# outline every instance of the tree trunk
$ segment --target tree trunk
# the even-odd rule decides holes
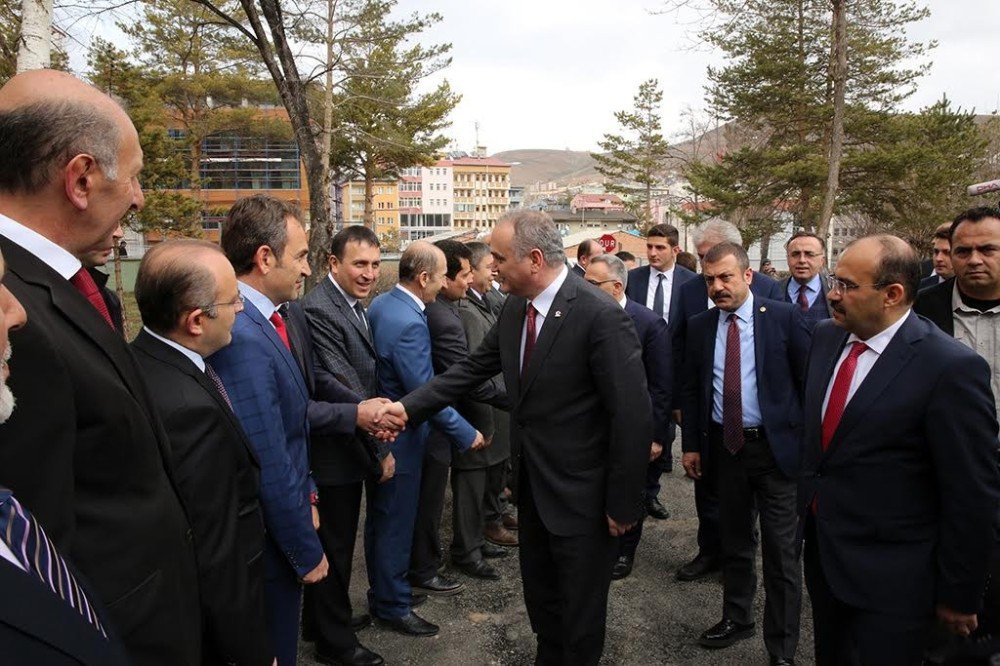
[[[131,340],[131,332],[127,314],[124,285],[122,275],[122,262],[118,244],[113,247],[113,262],[115,279],[116,291],[117,296],[122,307],[122,333],[126,340]]]
[[[366,173],[364,183],[364,223],[377,233],[377,227],[374,214],[373,205],[373,191],[374,187],[373,178],[368,174],[369,170],[366,167]]]
[[[16,68],[18,73],[31,70],[47,68],[51,65],[51,45],[53,0],[23,0],[22,5],[21,28]]]
[[[320,148],[320,161],[319,166],[322,192],[327,205],[327,219],[322,223],[313,222],[310,234],[309,249],[309,261],[314,271],[308,281],[310,287],[325,277],[333,231],[333,222],[329,214],[329,202],[333,181],[330,165],[330,159],[332,144],[334,99],[333,92],[333,74],[335,34],[335,19],[336,0],[327,0],[326,63],[325,86],[323,99],[324,111]],[[313,192],[313,187],[310,183],[309,189]],[[311,179],[307,169],[307,179]]]
[[[839,176],[843,152],[844,130],[845,95],[847,72],[847,28],[845,0],[831,0],[833,11],[833,40],[836,57],[834,62],[833,79],[834,88],[833,113],[829,155],[829,168],[822,213],[817,228],[817,235],[826,240],[839,187]]]

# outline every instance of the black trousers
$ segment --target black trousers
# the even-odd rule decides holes
[[[750,624],[754,622],[753,602],[757,585],[755,565],[754,504],[759,512],[765,598],[763,629],[764,642],[770,654],[778,657],[793,658],[798,644],[800,622],[802,577],[796,540],[798,523],[797,506],[797,482],[785,475],[777,466],[767,440],[763,438],[747,439],[738,454],[732,454],[723,446],[721,426],[710,429],[710,441],[716,465],[719,496],[723,578],[723,616],[739,624]]]
[[[805,581],[812,603],[816,666],[915,666],[923,663],[923,651],[927,634],[931,627],[933,609],[928,608],[923,614],[916,608],[913,616],[899,616],[869,611],[849,606],[836,598],[826,581],[817,544],[814,520],[809,516],[806,520],[804,556]]]
[[[606,519],[602,516],[587,533],[573,536],[557,536],[547,529],[538,514],[530,489],[527,470],[522,467],[520,477],[519,514],[520,564],[524,596],[531,625],[537,639],[536,664],[546,665],[586,666],[598,664],[604,647],[608,593],[613,565],[617,552],[617,540],[609,535]]]
[[[485,524],[500,520],[499,507],[499,494],[502,490],[502,486],[506,461],[489,467],[476,469],[452,468],[451,481],[453,504],[453,539],[451,547],[451,559],[454,564],[474,564],[482,559],[481,549],[484,543],[483,530]]]
[[[719,513],[719,500],[717,492],[716,465],[713,456],[702,456],[702,478],[694,481],[695,501],[698,524],[697,540],[700,553],[708,557],[720,557],[721,551]]]
[[[449,473],[450,465],[425,454],[420,483],[420,493],[415,524],[410,558],[409,579],[411,583],[417,584],[435,577],[443,563],[443,550],[440,537],[440,529]]]
[[[316,638],[317,648],[328,654],[344,651],[358,644],[358,640],[350,624],[352,609],[349,593],[353,559],[360,512],[363,482],[319,487],[320,501],[318,508],[320,516],[320,527],[318,534],[329,564],[328,576],[317,584],[305,586],[305,600],[303,608],[303,632]]]

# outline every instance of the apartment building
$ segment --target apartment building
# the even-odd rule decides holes
[[[449,161],[453,171],[454,211],[454,229],[492,229],[499,218],[510,209],[510,179],[511,165],[498,159],[484,156],[481,150],[479,155],[458,157]]]

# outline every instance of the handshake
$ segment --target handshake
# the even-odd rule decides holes
[[[400,431],[404,429],[408,419],[404,406],[399,402],[393,402],[385,398],[373,398],[359,403],[358,408],[357,424],[358,428],[383,442],[393,442]],[[489,446],[492,438],[487,439],[477,430],[470,450],[479,450]]]

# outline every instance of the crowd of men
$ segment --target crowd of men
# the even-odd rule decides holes
[[[139,137],[124,111],[111,99],[67,74],[43,70],[16,76],[0,90],[0,594],[0,662],[15,664],[296,664],[299,639],[311,642],[320,663],[378,665],[384,658],[359,642],[357,631],[372,622],[412,637],[434,636],[440,629],[414,611],[429,596],[462,593],[462,577],[492,581],[501,576],[489,560],[518,550],[524,597],[541,664],[597,664],[603,652],[609,584],[630,575],[646,517],[669,518],[659,498],[661,474],[671,469],[678,424],[684,472],[694,480],[699,551],[674,574],[681,583],[722,571],[721,620],[691,640],[718,650],[755,635],[756,549],[760,544],[764,593],[762,637],[772,664],[794,664],[799,638],[803,578],[811,600],[817,664],[975,663],[999,651],[1000,557],[995,531],[1000,501],[996,396],[1000,395],[1000,211],[986,207],[965,212],[935,233],[933,276],[906,242],[884,233],[853,241],[828,273],[824,239],[799,231],[786,244],[790,276],[780,282],[752,269],[737,228],[723,221],[705,222],[694,234],[701,274],[681,265],[677,229],[657,224],[646,233],[646,266],[583,243],[570,269],[554,222],[544,212],[517,210],[500,220],[486,243],[412,242],[400,258],[398,284],[371,300],[382,264],[379,239],[364,226],[349,226],[333,237],[327,272],[301,300],[310,250],[300,210],[268,194],[243,198],[226,215],[220,245],[194,240],[162,241],[142,258],[134,292],[144,327],[130,344],[122,337],[122,309],[98,272],[121,240],[121,217],[143,206]],[[366,502],[363,540],[368,612],[354,612],[349,591],[363,497]],[[449,483],[453,500],[449,571],[440,527]]]

